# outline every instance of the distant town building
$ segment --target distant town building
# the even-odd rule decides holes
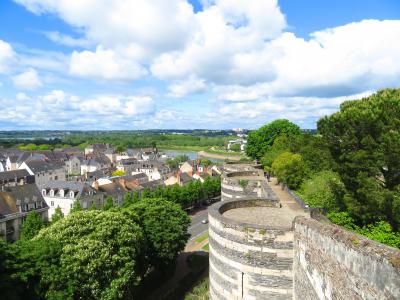
[[[44,221],[47,221],[48,217],[48,210],[49,208],[37,187],[34,183],[27,184],[12,186],[0,186],[0,236],[5,240],[9,242],[15,241],[19,238],[21,226],[28,213],[32,211],[36,211],[41,216]]]
[[[20,169],[22,170],[18,170],[10,171],[0,172],[0,186],[6,186],[10,187],[11,186],[22,185],[26,184],[35,183],[35,177],[34,175],[30,175],[28,171],[25,169]]]
[[[86,183],[84,182],[62,181],[51,181],[42,187],[41,192],[49,208],[49,219],[51,220],[56,208],[59,207],[65,216],[69,214],[72,207],[75,201],[79,199],[81,207],[84,209],[87,209],[94,205],[98,208],[101,208],[103,204],[104,196],[102,193],[96,190]]]
[[[40,187],[54,180],[66,180],[66,176],[67,177],[64,163],[54,162],[50,162],[42,160],[31,160],[23,163],[18,169],[26,169],[30,175],[35,175],[35,181],[36,185]]]

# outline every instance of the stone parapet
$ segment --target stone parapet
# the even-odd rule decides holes
[[[400,251],[345,230],[335,225],[325,224],[312,219],[297,217],[294,222],[294,293],[295,299],[303,300],[312,299],[372,299],[389,300],[400,299]]]

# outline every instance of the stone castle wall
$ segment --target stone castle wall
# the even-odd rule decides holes
[[[262,198],[269,199],[277,199],[270,187],[265,182],[264,174],[262,170],[258,169],[251,165],[241,164],[243,165],[226,165],[223,170],[221,184],[221,200],[248,199]],[[240,185],[240,179],[245,180],[249,183],[244,187]]]
[[[255,224],[243,223],[226,217],[222,214],[228,210],[245,207],[270,206],[271,208],[279,206],[277,201],[257,200],[232,200],[214,204],[209,210],[209,237],[210,259],[210,299],[225,299],[229,300],[242,299],[292,299],[293,283],[292,269],[293,259],[293,232],[291,227],[283,227],[275,226],[275,228]]]
[[[400,299],[400,252],[396,249],[375,242],[333,225],[323,224],[315,220],[298,217],[294,222],[294,298],[301,300],[324,299],[366,299],[371,300]]]

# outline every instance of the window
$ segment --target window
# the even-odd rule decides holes
[[[50,191],[50,196],[54,196],[54,190],[52,188]]]
[[[42,195],[45,196],[46,196],[46,190],[44,188],[42,191]]]
[[[74,198],[74,192],[72,190],[70,193],[70,198]]]
[[[51,206],[54,206],[54,201],[51,201]]]
[[[58,176],[54,176],[54,180],[58,180]]]

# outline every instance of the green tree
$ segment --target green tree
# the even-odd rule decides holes
[[[64,218],[64,216],[63,212],[62,212],[60,207],[57,207],[55,210],[54,214],[52,216],[52,223],[55,223],[63,218]]]
[[[41,215],[39,214],[35,211],[30,211],[32,212],[29,212],[22,226],[20,235],[20,239],[23,240],[29,240],[36,236],[39,232],[44,226],[44,224]]]
[[[0,237],[0,294],[3,299],[7,299],[14,300],[21,299],[21,295],[19,294],[18,283],[15,277],[15,271],[12,265],[16,259],[10,250],[9,247],[4,240]]]
[[[310,171],[309,171],[308,167],[299,154],[294,154],[290,152],[284,152],[277,157],[274,161],[272,165],[272,169],[277,177],[279,181],[285,183],[289,188],[293,189],[297,189],[301,184],[308,176]]]
[[[158,198],[144,198],[128,208],[133,211],[139,216],[139,223],[143,229],[144,236],[147,242],[147,255],[150,265],[165,271],[175,260],[179,252],[183,250],[189,237],[187,230],[190,224],[190,219],[186,213],[182,210],[180,206],[164,199]]]
[[[109,195],[106,199],[102,209],[105,211],[109,210],[114,207],[113,200],[114,199],[110,196]]]
[[[120,212],[102,211],[83,211],[77,212],[45,229],[35,238],[34,242],[50,242],[60,248],[52,248],[58,253],[54,257],[54,264],[45,264],[43,260],[37,259],[44,264],[37,266],[41,279],[41,285],[47,287],[46,298],[55,299],[123,299],[134,298],[134,288],[139,282],[140,278],[136,261],[141,254],[142,237],[141,230],[128,216]]]
[[[230,146],[230,150],[236,152],[240,152],[241,150],[241,146],[239,144],[235,144]]]
[[[349,211],[363,224],[367,224],[375,222],[382,217],[389,222],[396,232],[400,223],[400,202],[397,189],[400,184],[400,127],[400,90],[389,89],[380,91],[369,97],[354,101],[347,101],[341,104],[339,112],[318,121],[318,131],[326,142],[337,165],[337,169],[349,193],[345,200]]]
[[[126,175],[125,171],[121,170],[117,170],[112,172],[112,176],[122,176]]]
[[[301,133],[300,128],[296,125],[287,120],[280,119],[272,122],[268,124],[263,126],[257,130],[250,132],[247,141],[246,150],[246,154],[251,157],[256,159],[260,159],[268,150],[273,144],[276,138],[277,137],[282,134],[286,134],[290,136],[300,135]]]
[[[205,165],[203,166],[208,167],[212,165],[213,165],[213,163],[210,159],[204,158],[200,158],[200,160],[199,160],[201,165]]]
[[[344,196],[346,192],[345,187],[341,180],[339,175],[332,171],[322,171],[312,175],[310,178],[303,182],[300,189],[300,193],[304,201],[311,207],[321,208],[325,209],[330,212],[335,211],[339,211],[345,209],[343,201]]]
[[[82,211],[81,202],[80,204],[80,199],[78,198],[74,200],[73,206],[70,211],[70,213],[79,212],[77,211]]]

